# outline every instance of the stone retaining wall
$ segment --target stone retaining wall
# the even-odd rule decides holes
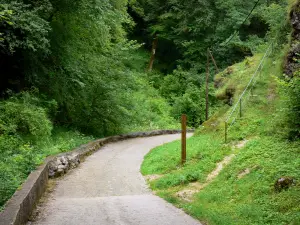
[[[48,183],[48,178],[57,177],[67,173],[71,169],[76,168],[86,157],[99,149],[106,144],[123,140],[134,138],[156,136],[161,135],[181,133],[181,130],[159,130],[161,131],[141,132],[133,133],[125,135],[121,135],[109,137],[97,140],[85,145],[83,145],[72,151],[67,153],[63,153],[53,157],[48,157],[43,164],[31,173],[20,189],[16,191],[12,198],[6,203],[5,208],[0,214],[0,225],[20,225],[26,223],[35,206],[45,191]],[[188,130],[188,132],[193,132],[193,130]]]

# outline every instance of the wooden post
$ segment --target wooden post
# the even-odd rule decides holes
[[[157,35],[155,35],[152,45],[151,56],[150,61],[148,67],[148,72],[151,72],[153,68],[153,65],[155,57],[157,47],[158,43],[158,39]]]
[[[187,117],[184,113],[181,118],[182,130],[182,143],[181,160],[181,164],[184,165],[186,161],[186,132],[187,134],[186,127]]]
[[[207,49],[207,61],[206,76],[206,121],[208,120],[209,116],[209,72],[210,74],[209,67],[210,60],[209,55],[210,57],[209,53],[209,49]]]
[[[242,99],[240,99],[240,117],[242,117]]]
[[[220,73],[220,71],[213,56],[210,50],[208,48],[208,51],[214,64],[216,71],[216,73]]]
[[[225,143],[227,143],[228,127],[228,123],[226,120],[225,125]]]

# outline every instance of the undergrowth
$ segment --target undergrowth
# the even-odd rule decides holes
[[[59,128],[55,128],[52,132],[52,136],[38,140],[37,142],[33,142],[21,136],[0,135],[0,150],[1,154],[0,163],[0,209],[2,209],[5,203],[14,193],[26,179],[29,173],[42,163],[47,156],[69,151],[78,146],[94,139],[90,136],[85,136],[76,131],[67,131],[67,129]]]

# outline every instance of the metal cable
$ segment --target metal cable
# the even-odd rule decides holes
[[[239,103],[252,83],[254,79],[259,71],[260,70],[262,69],[262,66],[267,56],[269,56],[268,54],[273,44],[274,43],[271,43],[268,48],[263,57],[262,60],[261,60],[259,65],[255,72],[251,78],[248,84],[242,93],[238,100],[233,109],[227,118],[226,122],[229,122],[229,120],[233,114],[236,110],[239,104]]]
[[[261,0],[257,0],[257,1],[252,9],[243,22],[239,27],[240,28],[236,29],[233,35],[231,35],[230,39],[223,44],[225,46],[232,40],[237,32],[245,23],[249,17],[250,17],[254,10],[257,6],[260,1]]]

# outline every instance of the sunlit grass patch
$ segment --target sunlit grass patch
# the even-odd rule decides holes
[[[154,189],[161,189],[186,184],[190,182],[200,181],[204,181],[208,173],[214,168],[216,163],[222,160],[225,155],[229,154],[230,150],[223,142],[221,137],[218,138],[208,134],[203,134],[203,135],[192,137],[187,141],[187,163],[183,166],[180,165],[181,149],[180,141],[176,141],[169,144],[158,147],[154,149],[145,157],[145,161],[142,165],[141,170],[144,175],[151,174],[166,174],[161,178],[150,183]]]

